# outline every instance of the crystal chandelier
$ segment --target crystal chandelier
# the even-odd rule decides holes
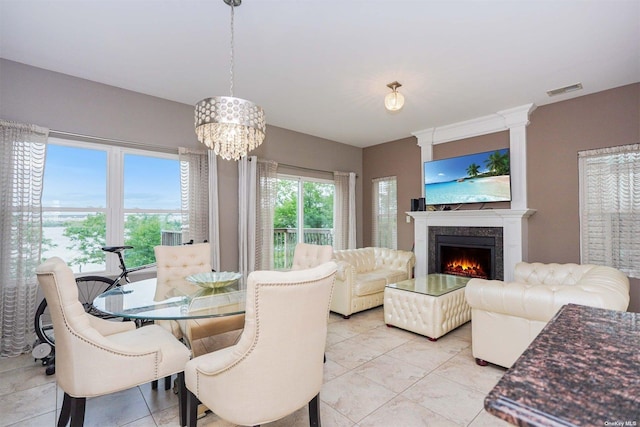
[[[241,5],[241,0],[223,0],[231,9],[231,45],[230,78],[230,96],[219,96],[203,99],[195,105],[195,130],[198,140],[209,148],[214,150],[215,154],[227,160],[238,160],[263,142],[265,135],[266,125],[264,112],[262,108],[250,101],[233,97],[234,59],[234,7]]]

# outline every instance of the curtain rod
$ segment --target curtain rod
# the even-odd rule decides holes
[[[334,174],[334,171],[330,171],[326,170],[312,168],[294,165],[283,163],[277,162],[278,166],[281,166],[289,168],[308,171],[313,172],[318,172],[323,173]],[[249,161],[251,161],[251,157],[250,156]],[[358,176],[356,173],[356,177]]]
[[[123,147],[141,149],[174,154],[178,154],[178,148],[167,147],[148,144],[102,137],[99,137],[81,134],[56,130],[49,130],[49,137],[67,138],[75,140],[79,140],[96,143],[106,143]]]

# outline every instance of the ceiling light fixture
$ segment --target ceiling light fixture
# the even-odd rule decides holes
[[[214,150],[215,154],[227,160],[238,160],[257,147],[262,143],[265,137],[266,125],[264,112],[261,107],[248,100],[233,97],[234,69],[234,7],[241,5],[241,0],[223,0],[231,9],[231,49],[230,72],[230,96],[219,96],[203,99],[195,105],[195,130],[199,141],[209,148]]]
[[[404,102],[404,96],[396,90],[402,86],[399,82],[395,81],[386,85],[393,91],[385,96],[385,106],[387,110],[392,111],[398,111],[403,108]]]

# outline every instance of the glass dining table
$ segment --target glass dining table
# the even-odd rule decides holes
[[[99,310],[112,316],[134,319],[159,320],[172,320],[206,318],[227,316],[245,313],[246,291],[240,285],[240,281],[218,288],[203,287],[185,280],[166,282],[160,282],[154,278],[135,282],[113,288],[99,295],[94,301],[94,306]]]

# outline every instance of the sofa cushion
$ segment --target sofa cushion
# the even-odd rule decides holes
[[[375,270],[375,274],[379,274],[384,276],[388,284],[396,283],[400,281],[407,280],[407,275],[406,271],[402,270],[395,270],[380,268]]]
[[[377,272],[371,272],[369,273],[363,273],[357,274],[355,283],[352,289],[352,295],[357,296],[362,296],[374,294],[374,293],[383,292],[387,282],[386,278],[384,275]]]

